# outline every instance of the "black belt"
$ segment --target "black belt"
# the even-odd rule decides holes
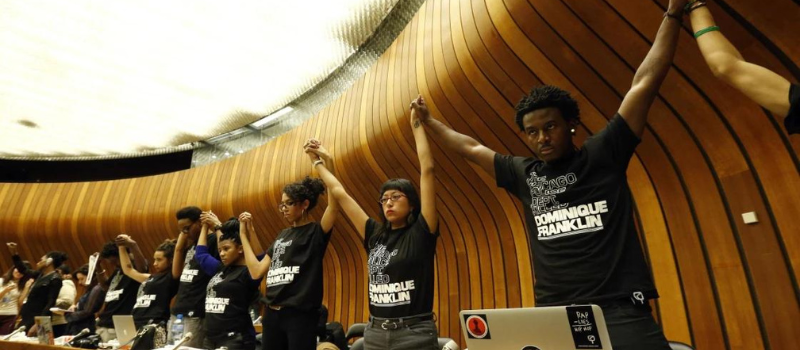
[[[382,329],[387,330],[396,330],[402,327],[409,327],[415,324],[425,321],[434,320],[435,318],[434,314],[426,314],[406,317],[396,318],[391,318],[369,317],[373,325],[379,324]]]

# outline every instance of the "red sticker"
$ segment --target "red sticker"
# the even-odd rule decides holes
[[[485,315],[472,315],[466,317],[465,323],[469,337],[473,339],[490,339],[490,336],[488,324]]]

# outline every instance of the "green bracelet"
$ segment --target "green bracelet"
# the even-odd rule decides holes
[[[718,26],[712,26],[710,27],[705,28],[701,30],[700,30],[694,34],[694,38],[696,39],[705,34],[711,32],[716,31],[720,31],[720,27]]]

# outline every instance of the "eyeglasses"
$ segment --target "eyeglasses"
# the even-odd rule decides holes
[[[293,206],[298,202],[292,201],[286,201],[288,202],[283,202],[278,205],[278,210],[281,211],[282,211],[291,206]]]
[[[402,197],[406,197],[404,194],[400,193],[395,193],[390,196],[379,199],[379,203],[382,205],[386,205],[389,201],[390,200],[395,203]]]

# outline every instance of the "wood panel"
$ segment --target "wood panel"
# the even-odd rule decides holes
[[[575,140],[581,142],[602,128],[617,109],[638,66],[651,45],[668,0],[429,0],[377,62],[349,89],[309,121],[261,147],[208,166],[159,176],[103,182],[56,184],[0,184],[0,240],[22,242],[21,254],[33,261],[52,248],[66,251],[76,267],[114,235],[124,231],[140,241],[148,255],[164,238],[176,236],[175,209],[195,204],[226,218],[246,210],[253,213],[261,247],[267,247],[286,224],[275,209],[284,185],[313,173],[300,148],[306,137],[319,137],[335,155],[337,172],[344,186],[372,217],[378,217],[377,189],[387,178],[400,177],[420,181],[413,137],[408,126],[408,101],[421,92],[434,112],[444,122],[502,153],[530,154],[513,120],[513,106],[530,87],[545,82],[571,90],[582,108],[582,125]],[[793,332],[800,328],[797,275],[800,264],[798,153],[800,137],[786,135],[777,116],[772,116],[709,74],[687,27],[680,37],[679,54],[651,112],[650,122],[628,171],[643,247],[662,297],[653,311],[669,338],[693,344],[699,349],[781,349],[794,347]],[[462,309],[533,306],[533,274],[522,206],[478,168],[449,153],[434,139],[432,145],[437,167],[437,192],[442,234],[437,246],[435,309],[441,336],[455,337],[463,345],[456,313]],[[797,81],[800,46],[797,1],[777,0],[766,6],[754,0],[714,1],[710,7],[726,33],[748,58]],[[324,291],[331,318],[346,325],[367,320],[365,253],[354,226],[344,217],[337,222],[326,258]],[[761,222],[744,226],[741,213],[755,211]],[[0,268],[11,265],[5,250],[0,250]],[[319,219],[326,202],[310,214]]]

